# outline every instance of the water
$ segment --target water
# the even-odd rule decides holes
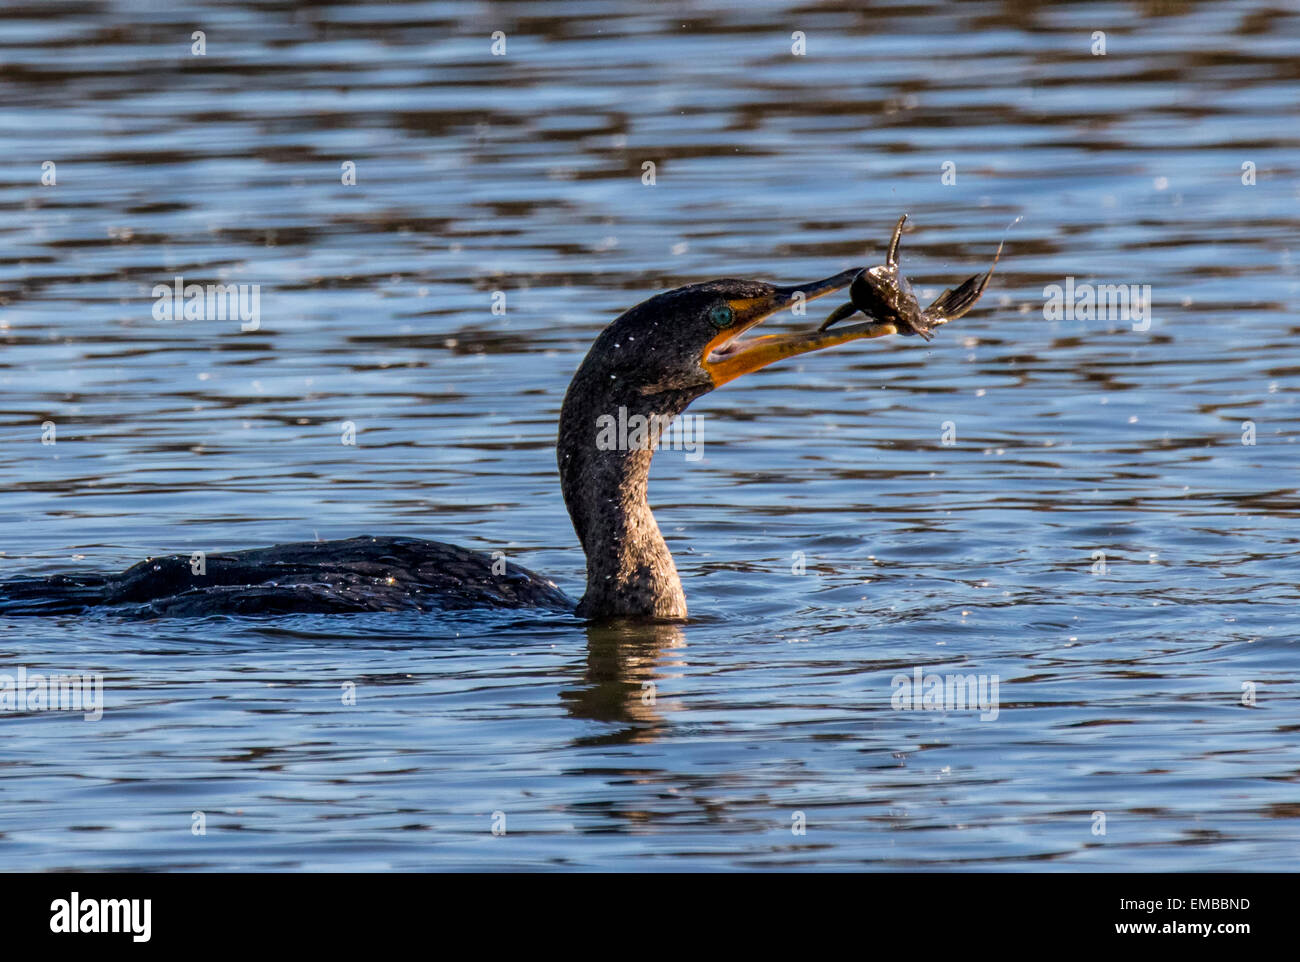
[[[1299,16],[1269,3],[850,5],[819,4],[361,3],[296,10],[274,3],[100,3],[0,10],[0,135],[6,145],[0,230],[0,577],[125,566],[150,553],[217,550],[368,533],[430,537],[500,551],[580,594],[583,562],[558,494],[553,428],[566,382],[601,325],[650,292],[719,275],[797,283],[880,257],[896,216],[910,213],[902,264],[923,295],[984,269],[1008,222],[1022,215],[985,299],[928,345],[913,337],[861,342],[753,374],[696,403],[706,433],[703,459],[662,451],[652,472],[651,499],[681,569],[694,620],[683,627],[614,630],[519,613],[129,622],[108,617],[0,620],[0,671],[102,672],[107,706],[99,722],[68,712],[4,712],[0,763],[0,867],[7,869],[896,868],[1223,870],[1294,869],[1300,844],[1297,546],[1300,368],[1296,356]],[[185,281],[261,285],[261,323],[154,320],[153,286]],[[892,679],[922,671],[997,676],[999,712],[894,710]],[[1151,320],[1044,319],[1044,287],[1074,283],[1151,285]]]

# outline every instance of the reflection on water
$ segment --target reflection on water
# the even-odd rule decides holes
[[[597,738],[579,740],[599,744],[651,741],[664,724],[662,710],[658,704],[658,678],[673,675],[672,668],[682,662],[672,660],[673,649],[685,647],[685,633],[676,625],[635,625],[620,624],[587,626],[587,666],[578,688],[560,693],[575,718],[622,724],[603,729]]]
[[[121,568],[143,556],[375,533],[432,537],[506,554],[580,594],[583,564],[560,498],[551,444],[566,381],[601,325],[654,290],[720,275],[802,282],[879,255],[897,215],[910,214],[904,263],[922,301],[986,266],[1009,221],[1021,215],[985,299],[928,344],[904,337],[865,342],[765,370],[697,402],[705,457],[658,456],[650,492],[696,618],[678,628],[594,628],[567,617],[297,618],[127,624],[104,618],[0,621],[0,670],[103,672],[107,705],[101,722],[49,711],[4,711],[0,772],[0,868],[1017,867],[1160,870],[1293,868],[1297,845],[1297,434],[1297,99],[1300,17],[1270,3],[835,5],[775,1],[744,4],[368,3],[288,9],[260,4],[9,6],[0,12],[0,132],[7,146],[0,228],[0,577],[79,567]],[[1000,713],[893,709],[890,679],[915,670],[998,677]],[[260,322],[154,319],[154,286],[189,283],[260,285]],[[1048,286],[1150,285],[1150,327],[1117,316],[1043,315]],[[491,836],[491,812],[508,814],[508,836]]]

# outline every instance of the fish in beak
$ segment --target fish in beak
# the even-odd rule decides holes
[[[908,280],[901,272],[898,261],[899,242],[907,214],[898,220],[889,244],[885,264],[870,268],[854,268],[809,284],[774,288],[767,294],[728,301],[737,321],[707,343],[701,362],[716,387],[782,359],[857,340],[894,334],[919,335],[928,342],[934,329],[969,312],[988,285],[1005,243],[1000,243],[989,270],[943,292],[922,312]],[[769,316],[789,307],[847,287],[851,300],[831,313],[817,330],[791,334],[772,334],[749,338],[742,336]],[[861,322],[830,329],[859,311],[865,317]]]
[[[885,264],[862,271],[850,284],[850,301],[833,311],[818,328],[822,332],[858,312],[879,322],[892,324],[901,335],[919,335],[927,341],[933,338],[933,329],[962,316],[974,306],[987,286],[1001,254],[1005,240],[998,247],[989,270],[983,274],[970,277],[956,288],[945,289],[925,310],[921,310],[907,278],[902,274],[898,261],[898,248],[903,226],[907,218],[906,213],[898,220],[889,244]]]

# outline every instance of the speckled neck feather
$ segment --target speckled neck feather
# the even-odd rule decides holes
[[[597,443],[599,418],[606,414],[618,419],[620,406],[628,417],[637,414],[669,420],[685,409],[697,392],[657,392],[650,398],[630,379],[624,381],[584,362],[567,391],[560,417],[557,456],[564,499],[587,560],[587,588],[575,612],[590,619],[627,616],[681,621],[687,617],[686,599],[673,560],[649,505],[646,486],[654,449],[601,450]]]

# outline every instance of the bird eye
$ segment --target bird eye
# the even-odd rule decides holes
[[[709,314],[709,319],[711,323],[720,329],[728,327],[734,322],[734,313],[729,305],[725,304],[718,304],[712,308]]]

